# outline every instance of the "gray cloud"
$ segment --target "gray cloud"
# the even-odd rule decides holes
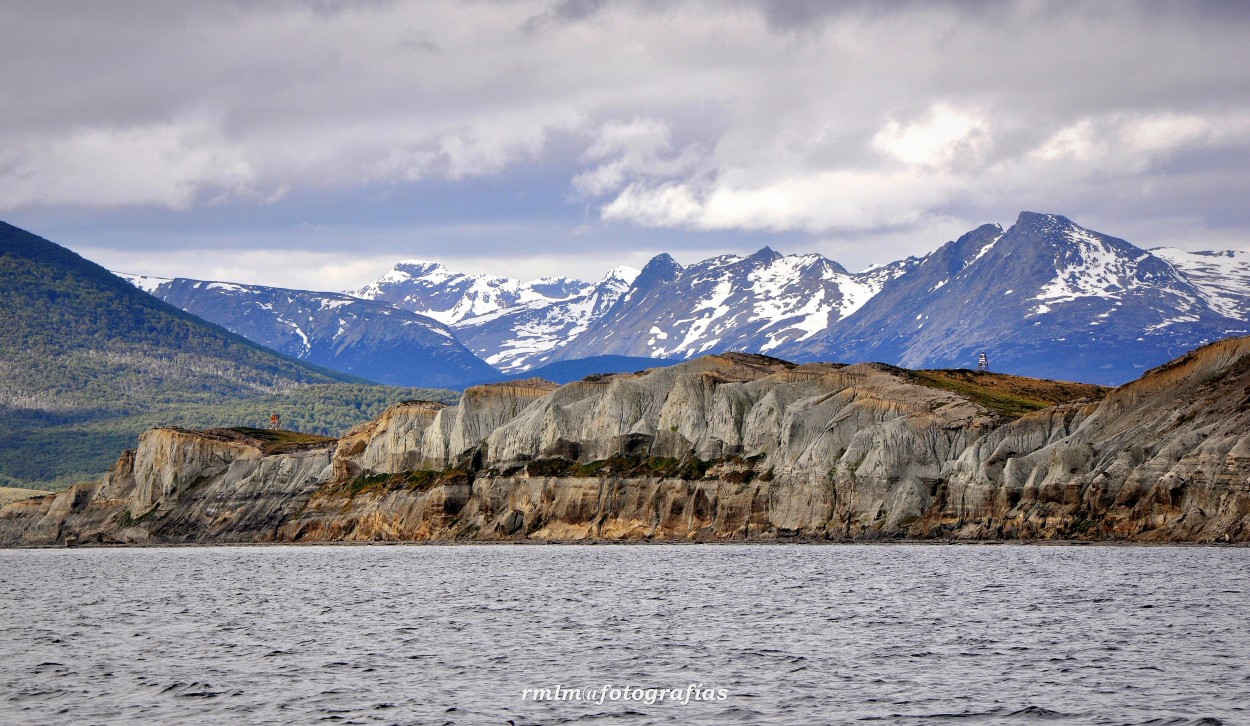
[[[110,228],[127,229],[131,240],[154,234],[167,209],[191,228],[179,238],[210,238],[205,209],[247,217],[268,208],[286,230],[318,221],[302,206],[282,199],[323,198],[323,208],[358,206],[361,196],[395,196],[403,205],[448,204],[448,191],[462,186],[466,198],[451,205],[494,208],[521,194],[542,209],[513,205],[504,216],[514,236],[491,243],[474,233],[474,259],[543,257],[573,265],[579,246],[605,238],[647,240],[641,249],[708,250],[756,243],[770,234],[839,256],[851,266],[920,250],[944,241],[930,237],[985,221],[1010,222],[1021,208],[1062,212],[1141,244],[1241,245],[1250,229],[1250,67],[1244,62],[1250,12],[1240,2],[40,2],[0,4],[0,95],[9,100],[0,121],[0,215],[17,220],[57,219],[76,209],[78,240],[93,250],[126,247],[127,233],[91,233],[90,219],[108,217]],[[469,214],[359,210],[404,218],[402,222],[372,226],[395,235],[394,247],[423,247],[413,240],[452,236]],[[352,224],[310,243],[319,253],[342,252],[351,238]],[[543,170],[537,186],[516,170]],[[387,251],[380,237],[366,250],[381,257]]]

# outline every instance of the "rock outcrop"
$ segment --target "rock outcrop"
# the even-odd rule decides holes
[[[146,432],[103,481],[0,509],[0,544],[429,540],[730,539],[1058,539],[1245,542],[1250,539],[1250,337],[1210,344],[1115,390],[971,371],[909,371],[879,364],[793,364],[763,356],[726,354],[636,374],[597,375],[562,387],[535,379],[470,388],[456,407],[423,402],[402,403],[334,442],[283,432],[160,429]]]

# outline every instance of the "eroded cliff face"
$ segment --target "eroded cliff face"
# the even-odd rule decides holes
[[[265,432],[153,430],[102,481],[0,510],[0,542],[11,545],[80,542],[196,542],[443,540],[707,539],[1054,538],[1168,541],[1248,541],[1250,529],[1250,339],[1232,339],[1205,347],[1110,393],[1091,387],[974,373],[914,373],[882,365],[792,364],[764,357],[727,354],[643,373],[599,376],[561,387],[535,380],[475,387],[454,407],[420,401],[400,404],[336,441],[275,444]]]
[[[953,496],[976,502],[995,502],[978,521],[969,521],[966,504],[946,507],[929,518],[928,524],[953,528],[961,536],[1053,537],[1062,535],[1156,541],[1247,541],[1250,537],[1250,363],[1250,338],[1235,338],[1208,345],[1111,392],[1099,405],[1090,407],[1078,425],[1054,426],[1055,434],[1042,446],[1019,438],[1020,429],[1052,411],[1041,412],[999,429],[980,446],[968,450],[947,470]]]

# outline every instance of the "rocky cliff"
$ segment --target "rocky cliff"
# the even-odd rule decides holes
[[[252,430],[149,430],[103,481],[0,509],[0,544],[27,545],[72,542],[220,542],[413,540],[748,539],[1020,538],[1167,541],[1250,541],[1250,337],[1210,344],[1115,390],[972,371],[911,371],[878,364],[794,364],[761,356],[726,354],[642,373],[595,376],[563,386],[535,379],[471,388],[456,407],[419,401],[400,404],[337,440]]]

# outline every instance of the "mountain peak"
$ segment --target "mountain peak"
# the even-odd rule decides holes
[[[432,260],[412,259],[398,261],[394,266],[395,269],[427,270],[446,269],[446,266],[441,263]]]
[[[670,276],[679,273],[684,269],[672,256],[667,253],[661,253],[651,258],[641,271],[639,277],[652,277],[661,275]]]
[[[624,282],[627,285],[632,284],[635,279],[640,275],[641,271],[635,268],[627,266],[617,266],[612,269],[602,278],[601,282],[618,281]]]
[[[753,261],[770,262],[784,256],[778,253],[768,246],[765,246],[747,258]]]
[[[1014,226],[1029,228],[1040,228],[1044,229],[1060,227],[1074,227],[1078,226],[1067,217],[1055,214],[1026,211],[1021,211]]]

